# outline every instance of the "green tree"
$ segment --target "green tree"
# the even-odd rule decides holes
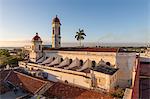
[[[78,42],[79,40],[80,46],[81,48],[81,41],[84,40],[84,36],[86,36],[86,34],[85,34],[83,29],[81,30],[79,29],[78,33],[77,31],[75,37],[77,40]]]
[[[19,59],[15,56],[10,56],[8,59],[7,64],[8,64],[12,67],[17,66],[18,65],[18,61]]]
[[[8,50],[6,49],[0,49],[0,56],[2,56],[3,55],[8,57],[9,55],[10,57],[10,54]]]
[[[9,60],[7,56],[3,55],[1,55],[0,58],[0,68],[4,68],[8,63],[8,59]]]

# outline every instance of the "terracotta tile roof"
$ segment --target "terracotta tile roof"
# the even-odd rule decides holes
[[[39,35],[38,34],[37,32],[36,34],[32,39],[32,41],[41,41],[41,39]]]
[[[42,85],[46,83],[47,82],[37,79],[38,78],[34,78],[32,77],[21,73],[15,72],[12,71],[10,75],[11,76],[7,76],[9,77],[5,80],[10,82],[17,86],[19,86],[31,93],[33,94],[40,88],[42,87],[40,86],[44,86]]]
[[[58,98],[69,99],[67,98],[72,99],[102,99],[103,96],[103,99],[112,99],[111,97],[105,94],[94,91],[81,88],[67,84],[62,83],[58,82],[56,83],[45,92],[44,95],[45,96],[52,98],[56,97]]]
[[[8,74],[10,71],[11,70],[3,70],[1,71],[0,72],[0,82],[2,82]]]
[[[88,47],[81,48],[73,47],[63,47],[61,48],[56,48],[58,49],[54,48],[43,48],[43,50],[50,50],[63,51],[80,51],[93,52],[116,52],[120,50],[117,48],[102,48]]]

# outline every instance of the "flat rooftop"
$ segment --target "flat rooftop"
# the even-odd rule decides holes
[[[118,69],[107,66],[97,66],[92,70],[99,72],[110,75],[113,75]]]
[[[63,51],[81,51],[94,52],[116,52],[120,49],[118,48],[103,48],[89,47],[85,47],[81,48],[77,47],[62,47],[60,48],[43,48],[43,50],[50,50]]]
[[[124,49],[120,48],[112,48],[114,47],[110,48],[112,47],[108,48],[104,48],[92,47],[81,47],[83,48],[77,47],[67,47],[55,48],[51,48],[43,47],[43,50],[49,50],[62,51],[81,51],[85,52],[83,51],[88,52],[125,52],[129,53],[132,52],[136,52],[134,51],[125,51]]]

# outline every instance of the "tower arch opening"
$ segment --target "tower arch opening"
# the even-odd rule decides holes
[[[110,62],[106,62],[106,65],[110,66],[111,65]]]
[[[80,62],[80,66],[84,65],[83,64],[83,60],[78,61]]]

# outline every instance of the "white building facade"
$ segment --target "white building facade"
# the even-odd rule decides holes
[[[88,88],[94,88],[106,91],[109,91],[115,87],[118,86],[125,88],[126,87],[131,86],[132,80],[133,71],[134,71],[137,64],[136,61],[136,53],[134,52],[120,52],[119,49],[107,48],[61,48],[60,21],[57,16],[53,19],[52,26],[52,48],[42,48],[42,41],[38,34],[32,39],[32,45],[29,57],[30,62],[21,62],[20,61],[19,66],[27,69],[34,69],[38,70],[39,69],[43,71],[44,72],[48,73],[48,79],[54,81],[59,81],[59,80],[74,84],[80,86]]]

